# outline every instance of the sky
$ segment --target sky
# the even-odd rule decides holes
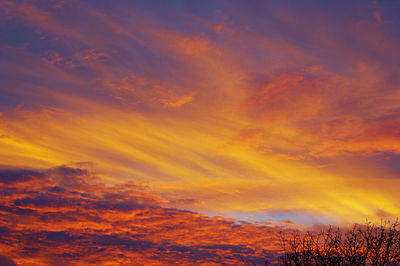
[[[236,263],[242,259],[258,263],[278,249],[277,234],[285,226],[301,228],[322,224],[347,225],[356,222],[398,217],[400,213],[400,12],[399,1],[165,1],[1,0],[0,5],[0,195],[0,262],[46,265],[61,261],[67,265],[95,263],[136,263],[145,265],[205,263]]]

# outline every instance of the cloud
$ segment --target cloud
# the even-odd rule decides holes
[[[388,91],[392,90],[392,86],[382,73],[375,73],[375,79],[361,84],[360,79],[366,79],[362,73],[358,78],[335,74],[315,66],[301,71],[281,71],[277,73],[268,75],[256,75],[248,81],[248,97],[244,104],[244,110],[251,119],[259,123],[265,123],[266,127],[256,129],[260,132],[251,144],[255,148],[261,150],[265,149],[287,158],[304,159],[308,157],[327,157],[350,154],[357,154],[363,156],[369,156],[381,152],[391,152],[398,153],[397,144],[398,140],[397,127],[397,114],[399,106],[377,88],[383,83],[387,83]],[[397,97],[395,93],[390,97]],[[367,97],[363,93],[368,93]]]
[[[332,222],[363,221],[367,215],[376,217],[376,209],[398,215],[398,168],[385,158],[399,154],[399,86],[397,5],[392,3],[363,4],[338,2],[320,5],[291,5],[261,2],[252,6],[225,1],[218,3],[202,2],[200,9],[188,3],[184,8],[171,4],[123,2],[108,7],[81,1],[54,3],[50,1],[17,2],[5,0],[0,3],[2,40],[0,50],[4,58],[0,63],[5,72],[1,75],[0,106],[0,164],[17,169],[47,169],[40,178],[30,175],[2,178],[3,193],[14,206],[4,209],[30,213],[27,222],[34,218],[37,209],[46,208],[48,213],[42,220],[79,219],[74,210],[85,207],[92,213],[87,223],[100,219],[94,211],[126,213],[147,210],[152,206],[180,208],[207,214],[229,213],[232,217],[244,212],[256,216],[279,209],[291,211],[299,209],[317,220],[321,217]],[[130,188],[113,187],[121,196],[99,184],[115,185],[135,182]],[[94,162],[90,169],[96,177],[84,170],[75,162]],[[13,193],[23,193],[11,201]],[[57,215],[57,208],[66,211]]]
[[[0,211],[2,218],[0,222],[2,236],[0,240],[0,249],[3,254],[10,254],[17,264],[32,263],[50,263],[56,259],[60,263],[69,264],[77,262],[84,263],[100,263],[105,264],[110,262],[166,265],[172,263],[237,263],[244,258],[251,262],[261,262],[267,256],[271,259],[276,258],[277,253],[267,253],[279,249],[277,235],[279,228],[243,224],[220,217],[208,217],[193,212],[161,207],[154,197],[138,190],[128,189],[124,186],[107,186],[97,183],[92,183],[91,174],[83,169],[62,166],[43,171],[41,175],[37,174],[31,178],[42,178],[43,174],[55,185],[50,187],[45,183],[31,189],[18,190],[22,183],[13,183],[16,193],[2,198]],[[31,181],[22,178],[33,171],[27,170],[4,171],[3,175],[15,178],[23,182]],[[76,185],[66,184],[56,176],[62,172],[64,178],[72,180]],[[4,193],[10,188],[0,187],[0,193]],[[6,245],[12,241],[18,241],[19,245]],[[4,262],[11,261],[1,257]]]
[[[39,178],[44,176],[43,173],[38,172],[29,170],[0,170],[0,183],[7,184],[12,184],[20,182],[24,182],[29,181],[35,178]]]
[[[185,95],[183,96],[172,96],[168,99],[161,99],[160,101],[163,105],[163,106],[167,108],[170,107],[180,107],[184,105],[193,101],[194,101],[194,96],[192,95]]]
[[[0,255],[0,265],[7,266],[16,266],[16,265],[13,261],[13,260],[7,257],[5,257]]]

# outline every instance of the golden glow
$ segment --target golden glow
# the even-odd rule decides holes
[[[395,188],[400,186],[396,171],[382,163],[369,164],[376,161],[375,156],[382,160],[400,153],[399,129],[396,114],[400,107],[400,94],[392,89],[397,85],[374,60],[363,54],[348,60],[347,69],[341,72],[329,61],[331,54],[322,59],[284,36],[273,31],[268,34],[229,22],[215,23],[190,14],[186,19],[201,26],[204,32],[189,32],[165,26],[156,16],[146,15],[135,9],[137,22],[122,16],[110,17],[99,10],[88,12],[86,20],[98,22],[104,35],[75,26],[33,4],[5,1],[0,7],[11,16],[52,36],[65,46],[38,55],[29,50],[9,47],[10,55],[6,70],[30,78],[12,84],[20,97],[32,99],[31,104],[3,107],[1,119],[0,164],[5,167],[46,168],[62,165],[75,165],[90,162],[96,175],[109,185],[131,182],[146,183],[153,194],[163,198],[163,204],[210,214],[277,216],[273,219],[286,219],[286,213],[313,217],[299,222],[307,223],[318,217],[330,222],[363,221],[366,217],[377,218],[383,213],[393,217],[400,214],[400,207],[395,203],[400,199]],[[383,56],[395,46],[380,47],[373,40],[399,42],[370,25],[376,25],[376,16],[369,21],[353,22],[349,27],[367,46]],[[335,47],[341,51],[341,56],[348,58],[351,53],[339,39]],[[279,19],[295,27],[295,23],[285,13],[279,13]],[[331,50],[332,35],[323,43],[313,44]],[[388,89],[387,93],[381,93],[381,83]],[[77,42],[86,49],[75,49]],[[364,158],[357,164],[355,158]]]

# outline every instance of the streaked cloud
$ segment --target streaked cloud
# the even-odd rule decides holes
[[[64,239],[60,246],[67,248],[65,242],[87,243],[92,236],[81,231],[74,235],[74,226],[104,230],[100,233],[90,232],[100,244],[94,249],[87,248],[88,259],[97,260],[95,252],[108,252],[104,257],[131,261],[117,254],[131,246],[143,246],[142,261],[153,264],[150,254],[161,254],[163,243],[131,233],[128,220],[137,214],[149,217],[149,238],[154,236],[157,225],[164,229],[156,232],[171,240],[167,228],[179,228],[181,220],[204,222],[220,238],[223,230],[238,230],[234,222],[223,222],[197,214],[245,219],[254,223],[242,230],[260,230],[255,224],[273,220],[275,224],[347,223],[378,219],[382,216],[396,217],[400,214],[398,157],[400,153],[399,122],[399,64],[398,3],[376,2],[345,2],[294,4],[258,2],[251,5],[233,1],[172,2],[118,2],[112,5],[104,1],[93,3],[78,0],[56,3],[52,1],[4,1],[0,3],[1,58],[0,121],[0,164],[6,168],[0,175],[1,188],[19,191],[23,188],[31,191],[3,203],[11,212],[32,213],[28,218],[21,214],[24,221],[36,221],[39,212],[53,212],[30,236],[44,241],[43,246],[48,247],[53,239]],[[205,234],[199,232],[191,245],[181,234],[179,239],[185,247],[166,245],[172,259],[188,251],[187,262],[210,255],[209,250],[230,254],[241,245],[248,245],[230,238],[216,246],[204,240]],[[44,225],[59,218],[61,224],[58,229],[47,230]],[[195,227],[184,222],[183,234]],[[81,256],[73,250],[64,257]],[[100,238],[101,234],[111,236],[105,243]],[[126,243],[116,249],[109,243]],[[175,217],[169,223],[160,216]],[[71,220],[71,230],[63,223]]]

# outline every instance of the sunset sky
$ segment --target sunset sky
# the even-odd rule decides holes
[[[173,264],[178,261],[183,265],[201,261],[208,263],[236,263],[240,255],[255,263],[277,248],[276,235],[281,226],[309,227],[318,224],[346,224],[400,216],[400,16],[400,1],[195,1],[173,0],[113,1],[1,0],[0,5],[0,233],[0,260],[24,264],[45,265],[62,261],[65,265],[109,262],[145,265]]]

